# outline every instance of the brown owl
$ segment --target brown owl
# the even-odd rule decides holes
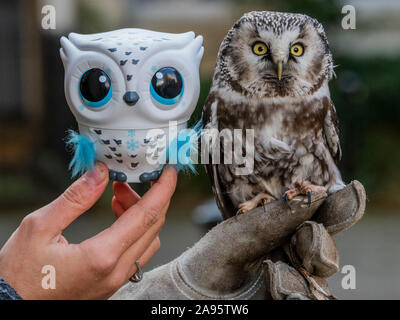
[[[261,11],[247,13],[238,20],[230,30],[220,46],[212,86],[204,107],[202,119],[206,129],[254,129],[254,169],[250,174],[238,175],[235,169],[240,165],[236,163],[207,164],[206,168],[211,180],[218,205],[224,217],[228,218],[238,212],[246,212],[261,204],[283,197],[289,200],[298,195],[308,195],[310,202],[312,193],[321,189],[331,193],[343,188],[344,184],[337,166],[341,153],[335,107],[331,101],[328,83],[334,74],[332,57],[323,27],[318,21],[306,15],[297,14]],[[221,142],[221,152],[231,152],[231,149],[224,149]]]

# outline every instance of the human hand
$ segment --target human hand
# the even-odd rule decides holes
[[[136,260],[144,266],[159,248],[158,234],[164,222],[170,199],[175,189],[177,178],[176,169],[167,167],[160,178],[141,199],[137,199],[129,209],[118,215],[115,223],[95,236],[78,244],[71,244],[62,236],[62,231],[78,217],[94,205],[104,191],[108,182],[108,170],[104,164],[96,163],[95,168],[73,183],[61,196],[51,203],[26,216],[0,252],[0,274],[17,292],[23,299],[103,299],[109,297],[137,271]],[[47,290],[42,287],[42,267],[49,264],[55,268],[56,288]]]

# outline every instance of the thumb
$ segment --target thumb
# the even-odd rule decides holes
[[[97,162],[92,170],[87,172],[77,180],[61,195],[55,200],[37,212],[46,223],[49,228],[54,235],[58,234],[77,218],[86,211],[91,208],[104,192],[108,182],[108,169],[102,162]]]

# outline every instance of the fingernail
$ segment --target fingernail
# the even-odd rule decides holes
[[[85,175],[88,182],[93,185],[98,185],[102,183],[105,179],[107,175],[107,170],[104,165],[100,164],[101,163],[96,163],[93,169],[87,172],[86,175]]]
[[[178,172],[178,170],[177,166],[169,164],[168,164],[163,168],[165,169],[169,169],[167,170],[172,169],[176,172]]]

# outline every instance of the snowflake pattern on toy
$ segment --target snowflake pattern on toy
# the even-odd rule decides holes
[[[135,140],[133,138],[127,141],[127,149],[133,151],[134,151],[139,148],[139,142]]]

